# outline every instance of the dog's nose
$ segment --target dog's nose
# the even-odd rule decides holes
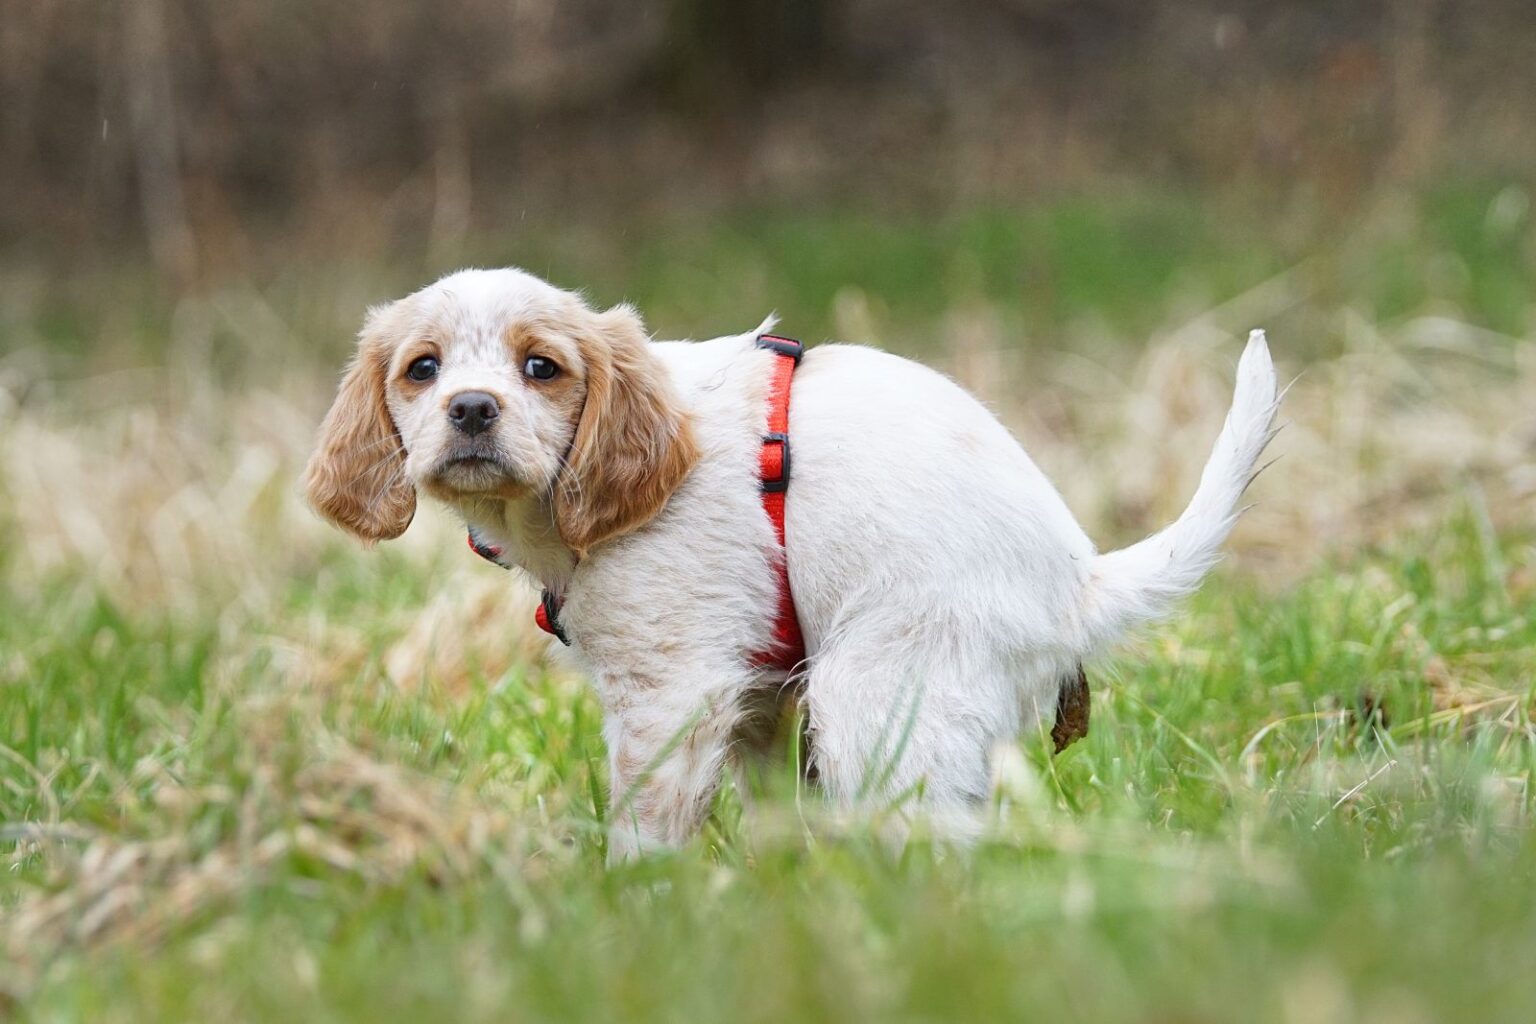
[[[478,435],[487,429],[499,416],[499,406],[497,400],[491,395],[483,392],[469,391],[457,394],[451,399],[448,409],[448,417],[456,429],[471,436]]]

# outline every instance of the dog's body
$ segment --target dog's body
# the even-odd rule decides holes
[[[962,809],[986,797],[993,745],[1051,722],[1063,686],[1077,683],[1082,660],[1192,590],[1215,560],[1269,433],[1276,401],[1274,375],[1261,335],[1255,334],[1241,362],[1233,408],[1188,511],[1169,529],[1126,550],[1099,556],[1051,484],[994,417],[952,381],[918,364],[869,348],[831,344],[810,350],[795,374],[789,418],[793,460],[782,551],[760,500],[758,474],[772,354],[753,345],[757,332],[697,343],[646,343],[624,310],[595,315],[569,295],[513,270],[457,274],[373,318],[363,346],[400,349],[413,331],[433,334],[443,394],[415,393],[399,374],[410,353],[385,358],[375,381],[405,461],[398,475],[456,507],[478,536],[497,545],[565,603],[560,616],[577,654],[589,667],[603,705],[615,807],[612,848],[616,855],[687,839],[704,817],[745,712],[786,685],[785,675],[760,668],[753,655],[770,648],[778,595],[776,560],[784,556],[807,653],[793,690],[805,704],[815,774],[837,803],[915,799],[937,810]],[[312,501],[332,518],[368,539],[395,535],[409,522],[357,515],[401,487],[357,460],[351,476],[384,497],[346,499],[334,441],[359,445],[334,409],[310,475]],[[501,467],[444,455],[457,442],[437,423],[471,385],[496,396]],[[511,374],[528,333],[565,353],[569,394]],[[587,451],[603,430],[648,433],[607,457]],[[606,408],[621,388],[648,390],[627,414]],[[639,512],[587,506],[638,497]],[[614,477],[587,464],[605,458],[624,467]],[[377,326],[392,316],[396,336],[381,340]],[[583,534],[572,523],[604,524]]]

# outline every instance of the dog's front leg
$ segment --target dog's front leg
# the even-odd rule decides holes
[[[609,754],[610,778],[609,862],[629,860],[649,849],[679,846],[692,837],[706,818],[723,773],[728,748],[739,716],[746,682],[743,671],[716,666],[687,666],[670,670],[666,680],[632,673],[620,675],[600,674],[598,685],[605,711],[604,732]]]

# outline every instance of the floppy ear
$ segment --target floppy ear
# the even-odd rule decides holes
[[[369,544],[400,536],[412,520],[416,505],[416,490],[404,472],[405,452],[385,400],[385,383],[391,347],[378,323],[379,315],[371,314],[362,334],[356,356],[345,373],[336,398],[321,427],[319,441],[306,470],[305,485],[308,502],[326,518]]]
[[[630,306],[618,306],[603,313],[589,314],[591,325],[577,332],[586,370],[586,400],[565,467],[553,491],[555,519],[562,541],[580,557],[598,544],[638,528],[658,514],[697,461],[698,452],[690,420],[680,404],[664,369],[649,348],[641,320]]]

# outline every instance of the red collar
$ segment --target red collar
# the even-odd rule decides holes
[[[803,354],[803,343],[793,339],[764,334],[756,338],[756,346],[776,352],[769,388],[767,424],[759,457],[760,476],[763,508],[773,526],[781,553],[775,564],[779,585],[779,599],[774,624],[772,649],[753,656],[752,662],[760,667],[790,671],[805,658],[804,643],[789,584],[785,546],[785,501],[791,473],[791,447],[788,433],[790,393],[793,374]],[[537,625],[569,647],[570,643],[559,620],[560,603],[545,589],[535,615]],[[479,541],[471,530],[467,538],[470,548],[482,557],[499,565],[502,549]]]

